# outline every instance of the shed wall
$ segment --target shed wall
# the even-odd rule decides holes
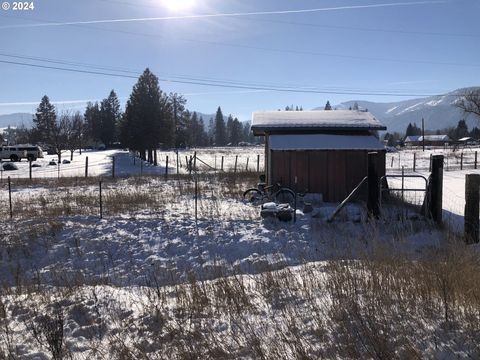
[[[325,202],[338,202],[343,200],[360,182],[367,174],[367,156],[369,151],[364,150],[270,150],[270,173],[268,177],[270,183],[279,183],[299,192],[322,193]],[[379,151],[378,166],[380,176],[385,175],[385,151]]]

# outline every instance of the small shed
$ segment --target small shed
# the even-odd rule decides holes
[[[367,174],[367,154],[373,151],[378,152],[378,167],[380,176],[385,175],[385,148],[374,135],[375,131],[387,129],[371,113],[353,110],[332,110],[328,111],[284,111],[254,112],[252,119],[252,130],[255,136],[265,136],[265,164],[267,183],[278,183],[300,192],[321,193],[326,202],[337,202],[343,200],[360,182]]]

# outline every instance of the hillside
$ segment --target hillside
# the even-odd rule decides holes
[[[361,109],[367,109],[386,125],[389,132],[397,131],[404,132],[409,123],[416,123],[420,126],[423,117],[425,120],[425,128],[428,130],[436,130],[451,126],[456,126],[459,120],[465,117],[462,111],[457,108],[453,105],[458,96],[467,89],[458,89],[449,93],[442,95],[424,98],[420,98],[388,103],[380,103],[357,100],[347,101],[335,106],[338,109],[346,109],[352,107],[356,101]],[[471,117],[466,119],[469,127],[478,126],[478,122],[475,118]]]
[[[21,126],[22,124],[26,126],[27,127],[31,127],[32,125],[32,114],[28,113],[14,113],[12,114],[0,115],[0,128],[15,127]]]

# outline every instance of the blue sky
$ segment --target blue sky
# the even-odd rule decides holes
[[[42,95],[47,94],[60,110],[84,110],[85,100],[101,100],[113,88],[124,102],[129,95],[137,77],[147,66],[161,79],[222,85],[218,87],[160,81],[162,91],[183,93],[188,101],[188,109],[212,114],[220,104],[224,111],[247,121],[252,111],[279,109],[291,104],[301,105],[306,109],[324,105],[328,99],[333,104],[348,100],[395,101],[427,94],[441,94],[460,87],[480,85],[480,32],[477,25],[480,12],[480,0],[423,1],[415,0],[312,0],[308,1],[264,0],[193,0],[190,8],[181,11],[169,9],[168,3],[186,0],[33,0],[35,10],[24,11],[0,10],[0,113],[33,112]],[[122,75],[116,76],[71,72],[1,62],[3,61]],[[299,90],[308,92],[273,91],[278,88]],[[193,17],[188,15],[213,15],[217,16]],[[49,60],[39,62],[32,57]]]

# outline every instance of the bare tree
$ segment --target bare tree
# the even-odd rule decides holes
[[[480,118],[480,88],[467,89],[461,96],[459,100],[454,105],[463,110],[467,114],[472,114]]]
[[[70,160],[73,161],[73,155],[75,150],[80,149],[84,141],[85,125],[83,117],[78,111],[73,116],[69,116],[64,125],[65,129],[66,143],[67,148],[70,152]]]

